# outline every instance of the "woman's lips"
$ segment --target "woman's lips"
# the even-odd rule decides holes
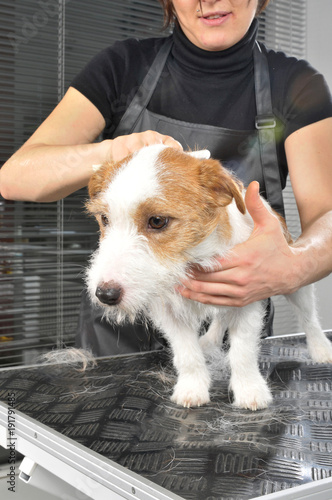
[[[231,14],[232,13],[226,12],[210,12],[200,17],[201,22],[206,25],[211,26],[218,26],[223,24],[230,18]]]

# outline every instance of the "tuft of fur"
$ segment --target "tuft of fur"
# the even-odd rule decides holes
[[[87,370],[87,369],[96,365],[95,357],[93,355],[89,350],[74,348],[65,348],[63,349],[58,349],[50,351],[40,356],[38,360],[40,364],[45,365],[58,365],[65,364],[71,366],[76,369],[83,372]]]

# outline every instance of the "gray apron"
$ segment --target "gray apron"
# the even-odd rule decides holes
[[[209,149],[212,157],[221,160],[225,167],[232,170],[246,187],[253,180],[259,181],[261,193],[269,202],[275,210],[284,215],[281,181],[277,158],[275,134],[276,121],[272,111],[272,106],[268,63],[257,42],[254,48],[254,67],[255,91],[257,115],[255,123],[256,129],[250,131],[232,130],[219,127],[180,121],[151,112],[147,108],[172,47],[173,42],[171,37],[166,39],[137,92],[131,102],[112,137],[151,130],[170,136],[179,141],[185,149]],[[82,299],[79,327],[76,342],[77,346],[91,349],[95,355],[111,355],[157,349],[163,346],[164,342],[160,335],[151,328],[136,324],[114,327],[101,319],[102,314],[100,309],[92,307],[86,293]],[[267,315],[264,336],[272,334],[273,309],[271,301],[267,301]]]

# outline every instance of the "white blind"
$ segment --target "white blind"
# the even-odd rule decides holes
[[[306,55],[306,0],[271,0],[267,10],[261,15],[259,33],[266,45],[275,50],[283,51],[290,55],[303,59]]]
[[[28,138],[54,107],[74,76],[96,52],[117,40],[133,36],[142,38],[161,35],[163,16],[157,0],[59,0],[0,0],[0,166]],[[84,189],[59,202],[46,204],[7,201],[0,198],[0,366],[34,363],[35,356],[56,346],[72,345],[75,337],[81,291],[83,287],[82,272],[88,257],[96,244],[96,227],[94,221],[86,217],[82,207],[86,194]],[[305,55],[305,0],[274,0],[262,16],[260,24],[259,38],[272,48],[277,48],[298,56]],[[295,331],[287,318],[285,325],[277,328],[277,332]],[[277,303],[277,324],[280,308]]]

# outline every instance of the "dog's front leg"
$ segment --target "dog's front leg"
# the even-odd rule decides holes
[[[262,319],[264,315],[263,309],[261,303],[255,303],[245,307],[234,316],[229,326],[229,339],[230,343],[229,358],[231,373],[230,387],[233,392],[234,398],[234,406],[252,410],[265,409],[272,400],[272,396],[266,381],[262,376],[259,370],[258,361],[260,337],[262,326]]]
[[[209,390],[211,379],[205,361],[203,353],[198,340],[198,332],[183,322],[176,319],[170,311],[164,318],[159,318],[159,326],[170,344],[173,354],[173,362],[178,374],[178,379],[172,395],[171,400],[177,404],[186,407],[200,406],[209,402]]]

